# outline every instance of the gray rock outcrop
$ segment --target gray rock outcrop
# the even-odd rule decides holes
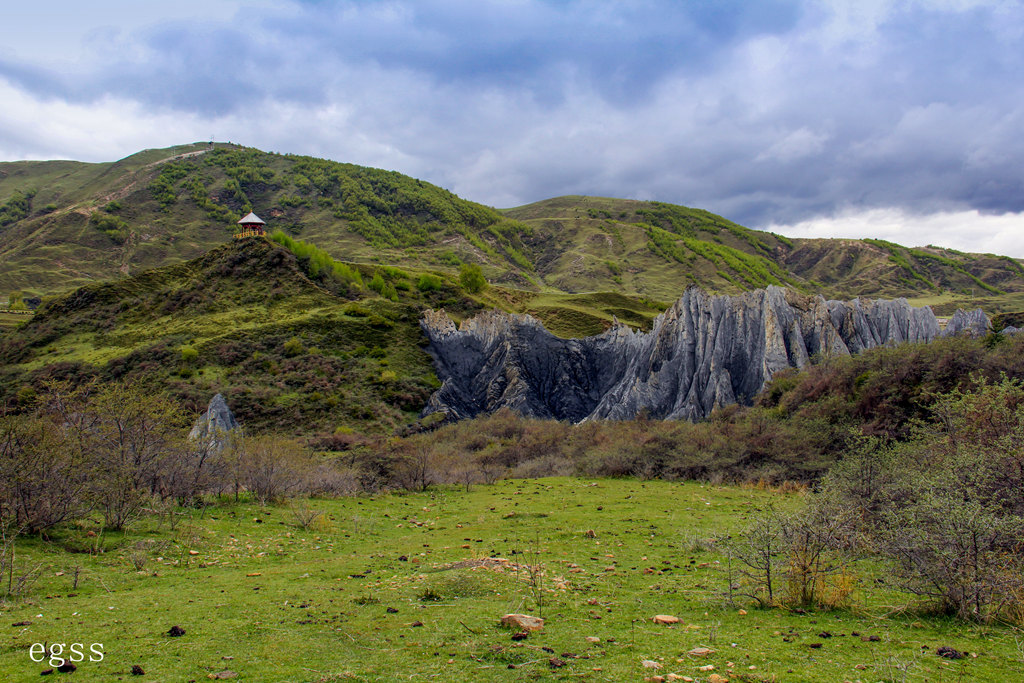
[[[943,331],[943,336],[953,336],[965,334],[976,337],[984,335],[990,329],[990,320],[980,308],[968,312],[958,309],[949,321]]]
[[[651,332],[636,332],[618,323],[600,335],[579,339],[555,338],[532,316],[487,312],[465,321],[458,329],[443,311],[427,311],[421,320],[442,386],[430,398],[424,413],[444,412],[449,419],[461,419],[507,407],[522,415],[579,422],[588,419],[630,419],[643,411],[653,418],[701,420],[716,407],[733,403],[749,403],[778,370],[807,365],[815,356],[846,355],[882,345],[909,342],[927,342],[944,334],[930,308],[912,308],[905,299],[843,302],[805,296],[776,286],[735,296],[713,296],[693,287],[654,321]],[[951,319],[946,334],[975,333],[985,316],[980,310]]]
[[[228,445],[233,437],[241,432],[241,428],[221,393],[217,393],[211,400],[206,411],[197,420],[189,434],[189,440],[205,445],[216,451],[221,451]]]

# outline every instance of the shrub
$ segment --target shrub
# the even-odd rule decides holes
[[[472,264],[464,263],[460,268],[459,282],[464,289],[470,293],[478,293],[484,290],[487,286],[487,282],[483,275],[481,267],[476,264]]]
[[[441,279],[437,276],[429,274],[422,274],[417,283],[417,287],[420,291],[425,292],[436,291],[440,289],[442,284]]]

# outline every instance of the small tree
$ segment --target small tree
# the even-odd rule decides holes
[[[309,454],[303,445],[296,440],[274,435],[266,435],[257,437],[248,437],[241,439],[238,456],[241,481],[245,486],[261,504],[281,499],[301,489],[313,465]]]
[[[23,300],[23,293],[20,291],[12,291],[8,296],[8,308],[14,310],[23,310],[27,308]]]
[[[483,275],[481,267],[476,264],[464,263],[460,268],[459,282],[464,289],[470,293],[478,293],[487,288],[487,282]]]
[[[58,424],[44,415],[0,417],[0,525],[32,532],[39,532],[60,523],[77,519],[87,514],[90,509],[89,494],[90,477],[82,452],[69,445]]]
[[[90,427],[84,435],[87,455],[93,467],[94,496],[104,513],[105,523],[112,528],[121,528],[139,512],[150,495],[167,493],[168,477],[175,459],[184,448],[187,420],[183,412],[167,398],[147,392],[138,385],[130,384],[109,385],[89,397],[83,409],[89,416]]]

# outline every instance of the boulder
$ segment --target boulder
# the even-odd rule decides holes
[[[197,420],[189,434],[190,441],[199,443],[219,452],[229,445],[234,435],[241,433],[241,428],[221,393],[217,393],[211,400],[206,411]]]
[[[501,617],[501,624],[507,627],[520,629],[522,631],[537,631],[542,629],[544,625],[544,619],[522,614],[507,614]]]

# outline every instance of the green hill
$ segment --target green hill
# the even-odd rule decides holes
[[[0,393],[11,410],[29,401],[48,381],[65,380],[75,383],[131,379],[170,396],[199,413],[214,393],[223,392],[241,420],[251,428],[311,432],[349,426],[365,431],[396,430],[412,422],[436,383],[429,358],[420,346],[419,310],[427,306],[444,306],[458,310],[466,304],[457,288],[439,278],[437,288],[425,293],[416,288],[411,275],[393,268],[378,271],[395,293],[394,301],[369,290],[308,276],[308,266],[284,248],[262,239],[246,239],[219,246],[200,258],[113,281],[83,287],[47,303],[39,314],[0,338]],[[367,268],[367,281],[376,273]]]
[[[93,164],[65,161],[0,163],[0,291],[50,296],[71,288],[194,258],[231,239],[237,218],[254,209],[271,227],[317,245],[341,261],[456,272],[462,262],[480,263],[490,282],[542,296],[609,291],[662,303],[675,299],[689,283],[712,291],[735,292],[777,283],[835,298],[858,296],[904,296],[944,308],[981,303],[993,311],[1024,309],[1024,269],[1016,260],[1001,256],[970,254],[932,247],[910,248],[876,240],[798,240],[746,228],[706,211],[662,203],[590,197],[561,197],[502,211],[464,200],[437,186],[396,173],[302,156],[274,154],[234,145],[199,143],[139,153],[113,163]]]

